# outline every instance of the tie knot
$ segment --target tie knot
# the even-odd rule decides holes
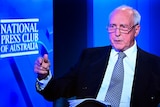
[[[122,52],[117,53],[119,54],[119,58],[123,58],[122,59],[127,56],[126,55],[126,54]]]

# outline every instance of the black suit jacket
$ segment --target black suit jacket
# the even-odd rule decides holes
[[[81,56],[77,64],[73,67],[71,69],[68,73],[61,78],[56,78],[58,79],[52,78],[51,80],[43,91],[39,92],[48,100],[54,101],[56,99],[60,97],[65,97],[70,98],[68,97],[76,96],[76,98],[96,98],[96,97],[98,93],[107,67],[111,49],[111,46],[107,46],[105,47],[91,48],[83,51]],[[134,78],[132,89],[130,106],[133,107],[156,107],[160,101],[160,58],[156,56],[150,54],[138,48],[136,63],[135,73]]]

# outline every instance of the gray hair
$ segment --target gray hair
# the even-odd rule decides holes
[[[139,12],[135,9],[129,6],[125,5],[122,5],[116,8],[110,13],[109,18],[110,20],[110,17],[115,10],[128,9],[132,10],[133,12],[134,24],[140,24],[141,18],[141,16]]]

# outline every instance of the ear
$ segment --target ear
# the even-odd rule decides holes
[[[140,31],[140,25],[139,24],[135,26],[135,37],[137,37]]]

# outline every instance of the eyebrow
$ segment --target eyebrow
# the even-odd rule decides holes
[[[129,25],[126,24],[121,24],[118,26],[123,26],[121,25],[126,26],[128,27]],[[116,25],[117,27],[117,24],[113,23],[108,24],[111,25]]]

